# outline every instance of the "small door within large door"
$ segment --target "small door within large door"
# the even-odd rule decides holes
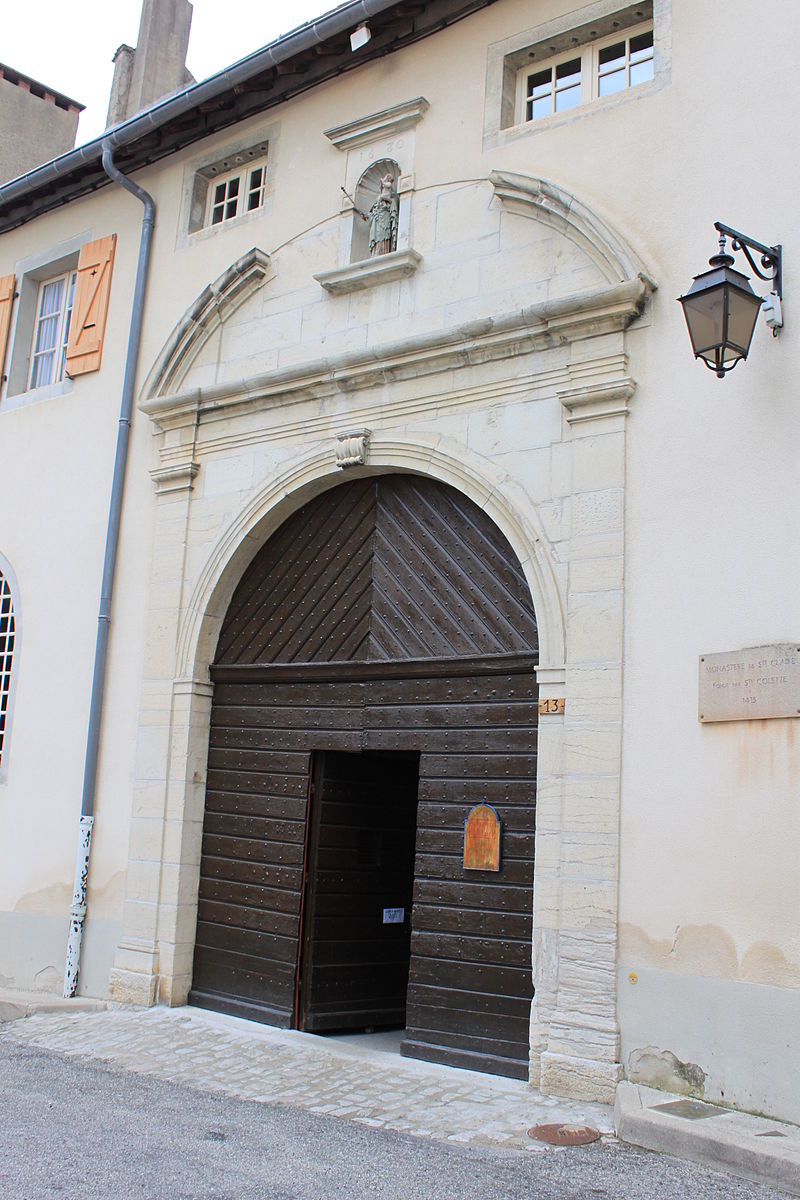
[[[419,763],[418,754],[325,752],[315,755],[315,764],[303,914],[302,953],[298,983],[297,1027],[312,1032],[383,1027],[404,1027],[409,969]]]

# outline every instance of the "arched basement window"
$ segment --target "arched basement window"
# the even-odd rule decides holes
[[[6,737],[10,721],[11,690],[13,661],[16,633],[16,624],[13,597],[10,580],[0,565],[0,778],[2,778],[5,752],[7,748]]]

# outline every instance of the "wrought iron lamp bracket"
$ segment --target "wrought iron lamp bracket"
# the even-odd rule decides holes
[[[782,300],[782,245],[767,246],[719,222],[715,222],[715,228],[722,236],[731,238],[731,249],[743,252],[751,268],[757,277],[773,284],[772,290]],[[760,262],[763,271],[759,268],[751,252],[761,255]],[[763,272],[770,271],[769,275]]]

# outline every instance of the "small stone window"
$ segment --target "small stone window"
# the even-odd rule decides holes
[[[582,116],[592,110],[601,112],[626,103],[638,93],[642,97],[669,85],[671,70],[671,0],[639,0],[638,4],[617,0],[593,0],[584,6],[523,30],[488,46],[483,149],[495,148],[541,128],[569,121],[579,108]]]
[[[264,207],[269,194],[268,143],[264,141],[255,145],[231,152],[223,158],[203,166],[195,172],[191,188],[188,229],[189,234],[212,228],[251,214],[255,215]]]
[[[547,52],[548,46],[532,48],[528,55],[529,62],[518,72],[516,122],[537,120],[651,81],[654,77],[653,25],[652,21],[589,43],[576,50],[549,58],[538,64],[536,58]]]

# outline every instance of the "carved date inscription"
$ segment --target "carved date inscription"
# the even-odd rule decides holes
[[[756,647],[728,653],[702,655],[699,660],[699,720],[704,723],[737,720],[752,720],[800,716],[800,643],[789,643]]]

